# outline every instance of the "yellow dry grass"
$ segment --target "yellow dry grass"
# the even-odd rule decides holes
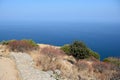
[[[8,47],[4,45],[0,45],[0,56],[8,57],[7,56],[9,55],[9,51]]]
[[[69,80],[79,80],[84,79],[88,80],[95,79],[104,80],[108,80],[108,77],[109,79],[113,71],[108,70],[106,69],[105,73],[101,73],[95,72],[93,67],[92,66],[93,63],[99,61],[97,60],[98,61],[90,60],[84,60],[76,61],[76,60],[73,56],[69,56],[60,51],[60,47],[56,46],[53,46],[45,44],[37,44],[39,45],[39,49],[38,50],[28,51],[27,53],[31,55],[35,63],[35,67],[41,70],[47,71],[48,70],[54,70],[52,71],[56,70],[56,69],[61,71],[61,75],[60,75],[61,77],[66,79]],[[8,63],[7,62],[5,63],[0,63],[1,64],[5,64],[0,66],[1,69],[4,67],[2,66],[11,66],[13,67],[10,67],[13,72],[12,74],[8,74],[6,75],[13,76],[14,74],[14,77],[11,77],[15,79],[11,79],[13,80],[20,80],[16,78],[18,77],[18,74],[15,68],[15,64],[13,62],[12,65],[11,65],[11,61],[9,60],[8,60]],[[9,54],[9,50],[6,46],[0,45],[0,55],[4,56],[8,56]],[[11,71],[5,67],[3,70],[5,69],[10,73]],[[2,74],[5,74],[3,71],[1,75],[1,71],[0,73],[0,79]],[[2,79],[4,80],[12,80],[9,78],[10,79]],[[7,65],[6,64],[6,63],[7,63]]]

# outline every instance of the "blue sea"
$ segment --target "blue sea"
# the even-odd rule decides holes
[[[0,41],[5,40],[18,39],[32,39],[38,43],[50,44],[52,45],[61,46],[65,44],[68,44],[75,40],[79,40],[85,42],[88,47],[97,52],[101,55],[101,59],[103,59],[109,56],[118,57],[120,57],[120,23],[88,23],[70,22],[41,22],[39,23],[24,23],[0,24]]]

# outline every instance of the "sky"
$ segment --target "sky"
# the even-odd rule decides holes
[[[7,23],[9,23],[14,22],[12,23],[19,22],[38,22],[38,23],[43,21],[44,22],[48,22],[53,21],[53,22],[57,21],[66,22],[106,22],[110,23],[111,22],[115,22],[120,23],[120,0],[0,0],[0,24]]]

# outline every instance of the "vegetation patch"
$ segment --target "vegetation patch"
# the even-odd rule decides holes
[[[90,68],[90,66],[86,61],[82,61],[80,60],[77,62],[77,66],[79,71],[86,70]]]
[[[117,71],[115,74],[114,72],[110,79],[111,80],[120,80],[120,71]]]
[[[120,58],[110,57],[106,58],[102,61],[109,63],[110,63],[116,66],[116,68],[120,70]]]
[[[11,51],[17,51],[22,52],[30,50],[34,50],[38,48],[38,45],[32,40],[28,40],[24,39],[26,40],[14,40],[4,41],[0,43],[3,45],[7,45]]]
[[[100,59],[100,55],[97,53],[88,48],[83,42],[79,41],[75,41],[71,44],[65,45],[60,48],[66,53],[66,54],[74,56],[76,59],[83,59],[92,57],[92,56],[96,58],[96,59]]]
[[[94,69],[94,72],[104,73],[106,70],[110,70],[110,65],[104,62],[94,62],[92,65]]]

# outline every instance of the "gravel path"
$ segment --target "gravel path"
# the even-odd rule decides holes
[[[20,72],[21,76],[23,80],[57,80],[53,78],[46,72],[42,71],[41,71],[37,69],[36,69],[32,66],[34,66],[34,64],[33,60],[31,56],[25,53],[16,53],[12,52],[11,54],[10,52],[11,58],[12,56],[14,60],[15,59],[17,67]]]

